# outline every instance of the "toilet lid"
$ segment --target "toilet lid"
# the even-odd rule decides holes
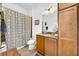
[[[32,44],[36,41],[34,40],[30,40],[26,43],[28,44]]]

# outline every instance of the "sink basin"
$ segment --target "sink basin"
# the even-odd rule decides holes
[[[58,35],[59,34],[55,34],[53,35],[57,37]]]

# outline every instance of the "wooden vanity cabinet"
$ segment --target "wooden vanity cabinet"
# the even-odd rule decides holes
[[[48,37],[40,35],[37,35],[36,38],[37,38],[36,41],[36,51],[41,54],[47,56],[56,56],[57,54],[57,39],[55,39]]]
[[[58,55],[61,56],[75,56],[79,55],[79,23],[78,25],[79,21],[79,4],[75,5],[71,7],[61,10],[60,9],[58,14],[59,16],[58,20],[59,18],[59,35],[58,48]],[[65,5],[68,6],[69,4],[62,5],[62,6],[59,4],[60,7],[64,7]]]
[[[57,40],[52,38],[49,38],[45,37],[45,56],[57,56]]]
[[[45,43],[44,45],[45,40],[44,42],[44,36],[38,35],[35,37],[37,38],[36,41],[36,51],[43,55],[44,55],[44,51],[45,45],[44,47]]]

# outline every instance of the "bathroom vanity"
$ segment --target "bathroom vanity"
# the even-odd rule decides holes
[[[57,40],[58,38],[49,34],[37,34],[36,39],[37,37],[36,42],[36,48],[37,52],[43,55],[48,56],[56,56],[57,54]]]

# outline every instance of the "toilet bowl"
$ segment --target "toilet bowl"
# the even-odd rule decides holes
[[[31,38],[31,39],[27,41],[28,47],[29,45],[29,50],[33,50],[35,47],[35,40]]]

